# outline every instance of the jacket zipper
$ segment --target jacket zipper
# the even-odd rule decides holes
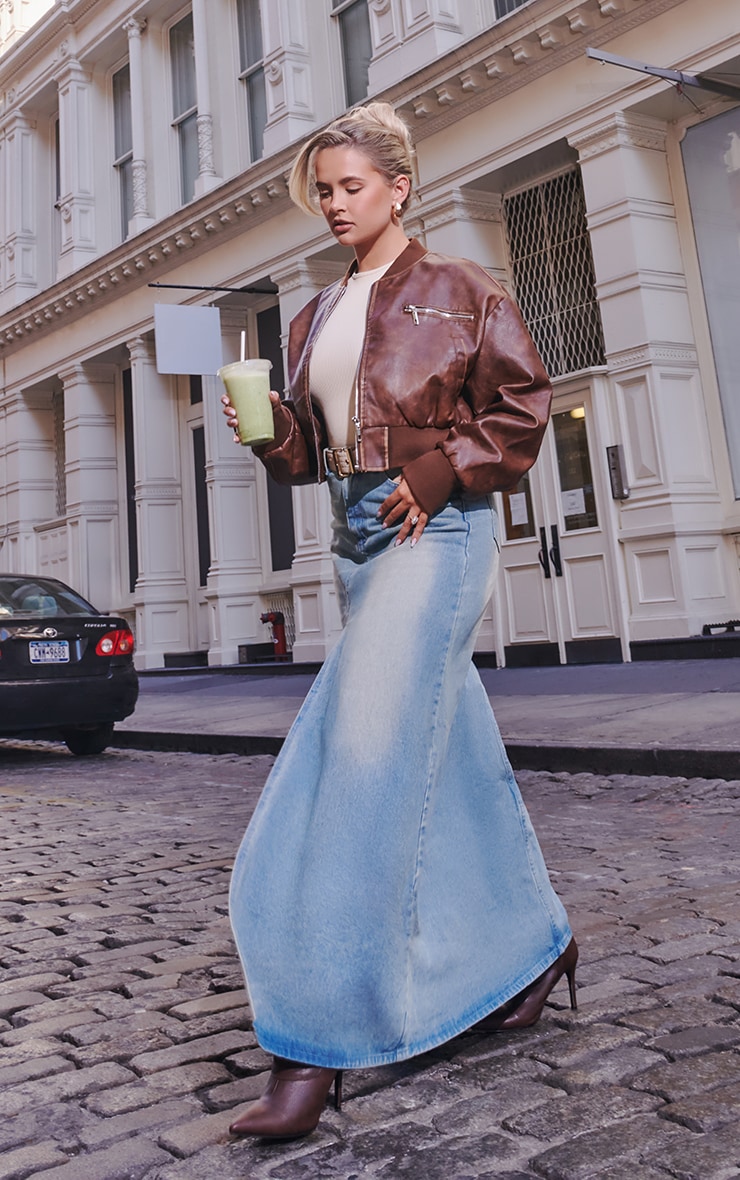
[[[351,419],[355,427],[356,436],[355,443],[355,462],[359,469],[361,465],[361,441],[362,435],[360,405],[360,392],[361,376],[363,371],[366,353],[366,345],[364,340],[355,380],[355,412]],[[377,292],[377,280],[371,288],[366,314],[366,334]]]
[[[457,312],[447,310],[434,307],[413,305],[404,305],[403,311],[411,314],[415,325],[419,325],[419,316],[426,314],[436,315],[443,318],[454,319],[459,319],[472,321],[476,318],[473,313]]]

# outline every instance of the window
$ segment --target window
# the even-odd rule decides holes
[[[52,394],[53,433],[54,443],[55,478],[55,512],[57,519],[66,516],[66,451],[64,391],[60,390]]]
[[[740,500],[740,353],[738,347],[738,325],[740,321],[740,108],[734,107],[689,128],[681,145],[704,294],[734,485],[735,498]]]
[[[196,517],[196,529],[199,577],[199,586],[206,586],[211,560],[206,471],[205,428],[201,425],[193,428],[192,435]]]
[[[368,81],[369,67],[372,56],[372,43],[367,0],[333,0],[332,14],[338,22],[342,47],[346,98],[349,107],[364,100],[368,94]]]
[[[508,15],[525,4],[528,0],[494,0],[495,13],[496,19],[500,19]]]
[[[52,282],[56,277],[57,261],[61,251],[61,157],[60,122],[58,112],[53,118],[52,131],[54,150],[53,191],[52,238]]]
[[[127,368],[122,371],[124,456],[126,497],[127,551],[128,560],[129,588],[130,593],[134,592],[138,575],[138,538],[135,489],[136,489],[132,379],[131,369]]]
[[[191,13],[170,29],[170,49],[172,72],[173,102],[173,124],[178,134],[179,144],[182,202],[187,203],[193,199],[199,168],[197,122],[197,97],[194,48],[193,20]]]
[[[504,197],[503,210],[515,298],[550,377],[605,364],[603,333],[596,293],[591,249],[580,172],[574,169],[527,189]]]
[[[267,484],[272,571],[290,570],[295,552],[295,540],[292,492],[290,486],[277,484],[268,473]],[[272,383],[274,388],[281,389],[284,384],[284,373],[281,340],[280,310],[278,304],[257,313],[258,355],[272,361]]]
[[[130,220],[133,216],[133,151],[130,71],[128,64],[113,75],[112,82],[114,125],[114,168],[118,176],[118,186],[122,241],[128,236]]]
[[[246,93],[249,135],[250,157],[252,161],[259,159],[263,153],[264,130],[267,120],[266,90],[263,57],[262,29],[259,0],[237,0],[237,10],[240,56],[240,77],[244,84]]]

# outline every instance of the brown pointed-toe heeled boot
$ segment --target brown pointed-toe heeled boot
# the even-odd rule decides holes
[[[482,1032],[505,1031],[531,1027],[539,1020],[546,1000],[561,977],[565,974],[568,980],[571,1010],[577,1010],[575,976],[578,953],[576,941],[573,937],[565,950],[536,980],[507,1002],[474,1025],[473,1030]]]
[[[329,1091],[334,1083],[334,1107],[341,1110],[342,1094],[342,1071],[309,1065],[274,1056],[267,1089],[260,1099],[250,1105],[230,1126],[230,1133],[280,1139],[298,1138],[310,1134],[317,1126]]]

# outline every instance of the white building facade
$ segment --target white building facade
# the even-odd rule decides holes
[[[103,608],[125,615],[134,626],[141,669],[200,661],[224,666],[251,658],[271,637],[261,615],[282,610],[295,662],[322,660],[338,634],[325,488],[277,488],[246,448],[236,448],[220,413],[218,378],[160,374],[154,357],[154,303],[220,307],[225,359],[236,358],[243,329],[252,355],[269,356],[278,388],[288,322],[305,302],[342,272],[348,259],[324,228],[291,206],[285,182],[298,141],[365,96],[387,99],[406,117],[417,143],[420,196],[407,225],[429,248],[476,259],[505,283],[518,300],[555,382],[553,417],[540,457],[520,486],[500,497],[503,566],[478,647],[511,665],[636,659],[740,616],[740,109],[732,93],[673,87],[660,78],[594,62],[586,47],[740,85],[738,0],[252,0],[63,0],[31,6],[5,0],[0,17],[0,570],[58,575]]]

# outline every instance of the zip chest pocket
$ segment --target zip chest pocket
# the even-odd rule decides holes
[[[420,323],[420,317],[425,316],[438,317],[444,319],[456,321],[475,321],[476,317],[474,313],[460,312],[435,307],[406,304],[403,308],[404,313],[411,314],[414,324],[418,326]]]

